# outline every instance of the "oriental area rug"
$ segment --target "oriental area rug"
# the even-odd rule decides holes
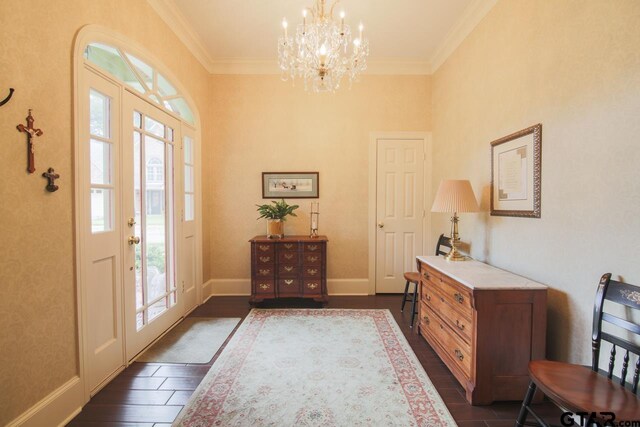
[[[417,426],[428,427],[456,425],[453,419],[388,310],[308,309],[253,309],[240,326],[173,425],[194,427],[215,426],[279,426]]]

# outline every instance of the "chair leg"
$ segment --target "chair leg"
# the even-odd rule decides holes
[[[529,408],[528,408],[532,401],[536,391],[537,387],[535,383],[531,381],[525,396],[517,419],[514,427],[520,427],[524,426],[529,412]]]
[[[405,289],[404,291],[402,303],[401,308],[401,312],[403,312],[407,299],[409,284],[411,282],[407,281],[406,282]]]
[[[413,327],[416,311],[416,306],[418,291],[418,284],[414,282],[415,287],[414,288],[412,304],[412,309],[410,327],[411,328]]]

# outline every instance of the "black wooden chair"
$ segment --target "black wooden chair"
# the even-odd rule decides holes
[[[404,278],[406,282],[403,297],[401,308],[401,312],[403,312],[406,302],[411,300],[412,304],[412,312],[410,326],[412,328],[414,322],[416,311],[418,289],[418,285],[420,278],[420,274],[417,272],[404,272]],[[450,238],[440,234],[436,247],[435,254],[436,256],[443,255],[447,255],[448,251],[440,249],[444,247],[451,249]],[[409,293],[409,289],[410,284],[414,285],[412,293]]]
[[[574,414],[581,412],[586,413],[584,425],[618,425],[607,421],[632,421],[640,420],[640,399],[637,394],[640,372],[640,357],[636,363],[632,379],[627,382],[630,354],[640,355],[640,346],[634,343],[640,335],[640,325],[633,321],[640,313],[640,287],[612,280],[611,273],[602,276],[597,289],[593,316],[592,339],[592,369],[583,366],[544,360],[530,361],[529,366],[531,381],[515,425],[519,427],[524,425],[549,426],[549,424],[533,411],[530,405],[537,389],[541,391],[552,401],[563,410]],[[608,341],[611,345],[607,372],[599,369],[599,360],[602,341]],[[624,350],[619,378],[613,377],[617,348]],[[528,415],[532,415],[536,423],[526,422]],[[561,424],[570,425],[575,421],[567,419]],[[603,329],[604,322],[609,324]],[[617,309],[613,315],[613,306]]]

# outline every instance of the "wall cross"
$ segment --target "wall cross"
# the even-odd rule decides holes
[[[32,109],[28,109],[29,113],[26,119],[27,123],[26,127],[22,124],[17,125],[18,130],[27,134],[28,163],[28,167],[27,169],[29,173],[33,173],[35,171],[34,154],[34,138],[43,135],[43,130],[34,128],[34,119],[31,113]]]

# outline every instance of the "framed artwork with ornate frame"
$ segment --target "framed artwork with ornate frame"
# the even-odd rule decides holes
[[[532,126],[491,142],[491,186],[490,203],[492,216],[504,216],[541,218],[541,138],[542,124]]]
[[[319,198],[319,172],[262,172],[262,198],[287,198],[291,199],[300,198]]]

